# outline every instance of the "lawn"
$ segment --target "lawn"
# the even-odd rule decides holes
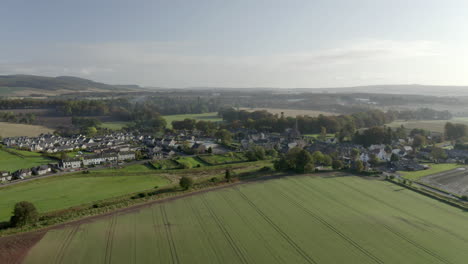
[[[174,169],[178,169],[180,168],[180,164],[170,159],[166,159],[162,160],[155,161],[151,164],[157,169],[168,170]]]
[[[407,179],[414,180],[418,180],[423,177],[426,176],[433,174],[439,173],[445,171],[451,170],[463,166],[456,164],[450,163],[448,164],[426,164],[431,167],[430,168],[426,170],[414,171],[399,171],[399,174],[403,177]]]
[[[247,159],[243,153],[242,153],[231,152],[226,154],[212,155],[200,155],[199,158],[204,162],[211,165],[215,165],[232,163],[241,162],[247,161]]]
[[[197,157],[179,157],[174,160],[178,163],[179,163],[181,168],[192,168],[203,167],[207,165],[207,164]]]
[[[9,149],[19,154],[20,155],[15,155],[7,152],[7,151],[0,149],[0,171],[8,171],[13,172],[19,169],[24,169],[55,162],[57,161],[42,156],[38,153],[24,151],[15,150]]]
[[[29,251],[23,263],[156,263],[209,263],[318,263],[322,264],[343,263],[423,263],[465,263],[468,258],[468,230],[466,226],[468,216],[458,209],[387,182],[375,180],[366,180],[351,176],[329,178],[292,176],[213,191],[153,205],[129,212],[96,219],[84,223],[51,230]]]
[[[8,219],[15,203],[24,200],[32,202],[36,205],[40,212],[44,212],[66,208],[126,194],[151,189],[156,186],[160,187],[169,184],[169,180],[159,175],[155,174],[155,170],[142,165],[134,165],[121,169],[112,169],[92,171],[88,174],[79,173],[63,176],[57,176],[26,182],[19,184],[0,188],[0,221],[4,221]]]
[[[180,121],[188,118],[189,119],[201,120],[208,121],[217,122],[221,122],[223,118],[218,117],[216,112],[209,112],[211,113],[196,114],[192,114],[172,115],[167,115],[163,116],[167,122],[167,126],[168,128],[172,128],[172,121]]]

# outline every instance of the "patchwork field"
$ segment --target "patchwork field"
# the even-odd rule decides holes
[[[273,114],[277,114],[279,115],[283,112],[285,116],[290,117],[295,117],[299,115],[307,115],[313,117],[321,115],[329,116],[334,115],[339,115],[336,113],[329,112],[310,110],[300,110],[290,109],[270,108],[241,108],[241,110],[251,111],[264,110],[265,110]]]
[[[56,162],[56,161],[42,156],[38,153],[25,151],[11,150],[8,152],[4,149],[0,149],[0,171],[8,171],[12,172],[20,169],[24,169],[46,164]],[[18,153],[16,155],[11,153]]]
[[[468,118],[458,117],[456,117],[449,120],[426,120],[404,121],[395,121],[389,124],[387,124],[387,126],[392,127],[400,127],[402,124],[406,129],[411,129],[418,128],[440,133],[444,133],[444,127],[447,122],[458,123],[468,125]]]
[[[43,126],[35,125],[20,124],[4,122],[0,122],[0,137],[7,137],[24,136],[28,136],[32,137],[37,136],[43,133],[51,133],[54,131],[51,129]]]
[[[169,184],[169,180],[162,176],[155,174],[155,170],[142,165],[134,165],[121,169],[112,169],[92,171],[88,174],[77,173],[72,175],[56,176],[36,180],[10,186],[0,187],[0,221],[8,220],[11,215],[12,209],[15,203],[21,201],[30,201],[34,203],[40,212],[45,212],[62,209],[130,193],[135,192],[152,189],[156,186],[160,187]]]
[[[172,128],[172,121],[180,121],[188,118],[189,119],[201,120],[208,121],[217,122],[221,122],[223,118],[218,117],[216,112],[212,112],[210,113],[196,114],[192,114],[172,115],[167,115],[163,116],[167,122],[167,126],[168,128]]]
[[[466,226],[468,215],[457,209],[387,182],[349,177],[320,178],[316,176],[293,176],[241,185],[155,204],[91,220],[83,221],[50,231],[27,253],[23,263],[233,263],[417,263],[465,263],[468,258],[468,230]]]
[[[468,195],[468,171],[466,167],[461,167],[454,169],[433,174],[424,177],[420,179],[420,182],[433,186],[438,188],[461,196]]]

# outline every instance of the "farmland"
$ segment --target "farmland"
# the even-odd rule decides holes
[[[121,129],[131,123],[129,122],[105,122],[101,124],[102,129],[103,128],[107,128],[113,130],[121,130]]]
[[[157,259],[157,263],[425,263],[466,263],[468,243],[467,216],[457,209],[387,182],[361,179],[356,177],[330,177],[291,176],[257,183],[245,184],[149,205],[49,230],[42,239],[29,251],[23,263],[154,263]]]
[[[241,108],[241,110],[252,111],[265,110],[273,114],[277,114],[279,115],[283,112],[286,117],[295,117],[299,115],[304,116],[302,115],[307,115],[313,117],[315,117],[321,115],[331,116],[332,115],[337,115],[336,113],[320,111],[310,110],[302,110],[290,109],[270,108]]]
[[[21,151],[11,149],[8,153],[6,149],[0,149],[0,171],[8,171],[12,172],[18,170],[18,169],[29,168],[36,166],[42,165],[55,162],[55,161],[42,156],[38,153],[33,152]]]
[[[435,174],[454,169],[461,167],[461,165],[459,165],[452,163],[444,163],[440,164],[427,164],[430,168],[426,170],[412,171],[403,171],[399,172],[400,175],[405,178],[411,180],[418,180],[422,178],[423,177],[433,174]]]
[[[0,137],[5,137],[26,136],[37,136],[43,133],[51,133],[54,131],[53,130],[43,126],[35,125],[21,124],[4,122],[0,122]]]
[[[430,185],[435,187],[461,196],[468,195],[468,170],[464,167],[459,167],[451,170],[447,170],[429,175],[420,179],[420,182]]]
[[[400,127],[402,124],[405,128],[410,129],[419,128],[434,132],[443,133],[444,131],[444,127],[447,122],[458,123],[468,125],[468,118],[459,117],[455,117],[455,118],[448,120],[426,120],[404,121],[395,121],[387,125],[387,126],[392,127]]]
[[[216,112],[212,112],[210,113],[196,114],[192,114],[172,115],[167,115],[163,116],[167,123],[167,128],[172,128],[172,121],[180,121],[186,119],[204,120],[205,121],[219,122],[222,121],[222,118],[218,117]]]

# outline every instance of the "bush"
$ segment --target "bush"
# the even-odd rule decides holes
[[[10,224],[15,227],[19,227],[24,226],[30,224],[34,224],[38,221],[39,215],[35,206],[31,203],[26,201],[22,201],[15,204],[13,215],[10,220]]]
[[[210,180],[210,182],[211,182],[215,183],[219,181],[220,180],[216,177],[212,177]]]
[[[334,170],[338,170],[343,168],[343,164],[342,161],[338,160],[333,160],[332,165],[332,167]]]
[[[191,188],[193,186],[194,182],[192,178],[191,177],[183,176],[180,180],[179,184],[183,189],[187,190]]]
[[[226,169],[225,174],[225,178],[227,182],[230,182],[232,179],[232,174],[230,169]]]

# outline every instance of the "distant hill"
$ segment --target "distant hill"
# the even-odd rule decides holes
[[[0,75],[0,95],[7,96],[38,94],[50,95],[74,92],[89,92],[93,91],[98,92],[115,91],[134,90],[140,87],[136,85],[111,85],[93,81],[87,79],[69,76],[50,77],[30,75]]]

